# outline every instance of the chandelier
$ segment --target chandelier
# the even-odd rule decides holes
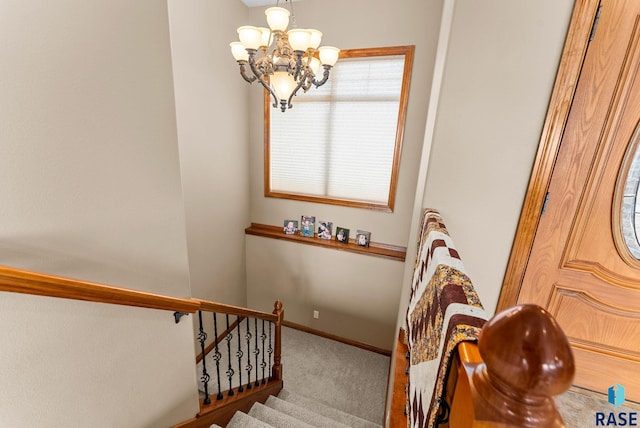
[[[273,98],[273,108],[279,107],[282,112],[292,107],[291,100],[301,88],[306,93],[311,86],[319,87],[328,81],[330,70],[337,62],[340,50],[330,46],[319,47],[322,35],[320,31],[313,29],[288,29],[289,19],[293,14],[293,5],[288,1],[291,11],[278,6],[279,0],[274,7],[267,8],[265,12],[269,28],[246,26],[242,26],[237,29],[240,41],[230,43],[232,54],[240,66],[240,73],[246,82],[251,83],[258,80]],[[321,65],[323,69],[323,76],[318,80]]]

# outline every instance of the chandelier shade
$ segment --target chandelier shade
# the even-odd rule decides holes
[[[266,19],[269,26],[272,31],[285,31],[288,26],[291,13],[287,9],[279,7],[272,7],[265,10]]]
[[[249,26],[242,26],[237,29],[239,41],[230,43],[231,52],[240,67],[240,74],[249,84],[257,80],[270,94],[273,99],[273,107],[278,108],[283,112],[292,107],[292,100],[301,88],[306,93],[312,86],[319,87],[328,81],[331,68],[335,65],[339,57],[340,49],[330,46],[320,46],[323,34],[320,30],[292,28],[287,31],[291,18],[295,21],[293,12],[277,5],[266,9],[265,14],[269,28]],[[287,2],[291,9],[291,2]]]

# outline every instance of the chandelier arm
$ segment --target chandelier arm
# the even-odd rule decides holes
[[[270,94],[273,98],[273,102],[272,106],[277,109],[279,99],[273,90],[267,83],[263,76],[259,77],[258,79],[261,84]],[[282,100],[279,101],[282,103]]]
[[[254,74],[253,76],[248,76],[247,73],[247,66],[248,62],[244,60],[239,60],[238,63],[240,67],[240,71],[241,75],[245,81],[246,81],[250,84],[254,82],[258,77]]]
[[[273,106],[275,109],[278,105],[278,98],[272,88],[268,85],[264,76],[264,73],[260,72],[256,66],[255,58],[256,50],[248,50],[249,54],[249,63],[251,70],[256,78],[261,84],[270,94],[274,100]]]
[[[301,87],[302,87],[306,79],[301,79],[300,81],[290,95],[287,101],[287,108],[292,108],[292,106],[291,102],[293,98]]]
[[[309,90],[312,84],[312,80],[310,79],[306,79],[304,82],[304,83],[301,88],[305,94],[308,90]]]
[[[329,65],[323,65],[324,71],[322,80],[318,81],[314,78],[312,82],[316,87],[322,86],[322,85],[326,83],[329,77],[331,66]]]
[[[248,62],[251,70],[256,77],[260,80],[262,80],[263,73],[257,68],[255,59],[256,51],[255,49],[246,49],[249,54],[249,60]]]
[[[302,60],[303,52],[295,51],[296,57],[296,63],[294,76],[294,80],[296,80],[297,81],[299,76],[302,69]]]

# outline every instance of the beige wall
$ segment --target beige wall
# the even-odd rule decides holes
[[[400,282],[404,264],[397,261],[311,246],[254,236],[247,236],[247,255],[249,294],[249,304],[265,310],[271,310],[276,299],[284,301],[285,319],[317,329],[387,349],[391,349],[391,341],[396,326],[388,321],[396,319]],[[313,319],[313,310],[319,311],[319,319]]]
[[[0,347],[0,376],[2,383],[0,390],[0,425],[4,427],[36,427],[59,428],[81,427],[104,428],[124,427],[133,428],[150,428],[167,427],[194,416],[199,409],[194,368],[195,355],[192,344],[191,324],[187,321],[176,325],[170,312],[0,292]]]
[[[238,67],[230,53],[228,43],[237,36],[236,30],[238,23],[247,21],[248,9],[238,0],[226,2],[223,14],[217,1],[204,0],[169,0],[171,36],[180,157],[185,206],[192,296],[235,305],[246,305],[244,228],[249,225],[249,174],[247,112],[249,88],[238,74]]]
[[[334,45],[343,49],[403,45],[415,45],[415,55],[397,193],[395,213],[390,213],[269,198],[263,196],[263,171],[262,92],[259,87],[251,87],[250,95],[251,222],[280,225],[285,218],[296,218],[303,214],[334,221],[334,225],[371,231],[373,241],[405,246],[409,237],[409,226],[413,206],[432,70],[442,2],[427,2],[420,0],[404,0],[391,3],[381,0],[354,0],[346,2],[337,0],[307,0],[293,4],[298,27],[312,26],[324,32],[323,44]],[[372,257],[319,249],[303,245],[295,245],[285,242],[247,237],[247,291],[249,306],[266,310],[273,306],[273,297],[282,298],[287,309],[287,298],[295,302],[295,308],[286,312],[286,319],[391,349],[402,280],[403,264]],[[264,25],[264,7],[251,8],[250,20],[238,24]],[[320,321],[310,321],[312,308],[321,309]],[[375,334],[365,323],[375,319]],[[283,257],[293,251],[297,257]]]
[[[0,264],[177,296],[190,295],[172,80],[167,1],[96,0],[89,2],[77,0],[45,1],[2,2],[0,9],[0,140]],[[191,327],[187,321],[176,325],[170,312],[4,293],[0,297],[0,380],[0,419],[2,426],[29,427],[150,427],[167,426],[194,415],[197,410]]]
[[[159,1],[129,3],[125,1],[88,3],[79,1],[50,2],[32,1],[4,3],[0,15],[0,35],[4,43],[0,60],[0,130],[2,141],[0,149],[0,264],[177,296],[190,296],[173,95],[166,3]]]
[[[462,259],[486,309],[491,315],[495,310],[541,131],[573,4],[570,0],[549,0],[534,2],[456,0],[428,171],[422,206],[438,208],[461,254]]]

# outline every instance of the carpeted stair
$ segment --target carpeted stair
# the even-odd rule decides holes
[[[256,403],[247,414],[238,411],[233,417],[226,428],[261,428],[265,427],[286,428],[306,428],[310,427],[327,428],[379,428],[383,426],[342,411],[317,401],[298,394],[294,394],[283,389],[277,397],[271,396],[264,404]],[[210,428],[220,428],[217,424]]]

